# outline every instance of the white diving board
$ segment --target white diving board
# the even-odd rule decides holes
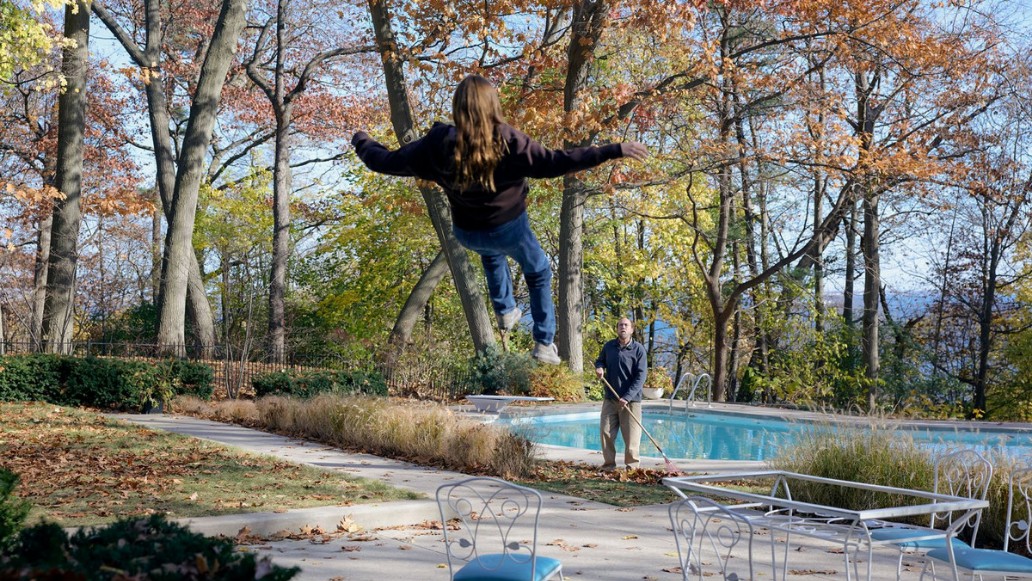
[[[552,401],[555,399],[550,397],[513,396],[503,395],[468,395],[464,397],[475,406],[476,411],[481,412],[499,412],[511,403],[516,401],[527,402],[539,402]]]

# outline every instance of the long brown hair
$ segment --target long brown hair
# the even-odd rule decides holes
[[[495,191],[493,173],[506,150],[506,144],[497,132],[497,125],[504,122],[497,91],[488,80],[478,75],[469,75],[460,82],[453,97],[453,118],[456,128],[457,138],[454,155],[457,186],[462,190],[476,184],[488,191]]]

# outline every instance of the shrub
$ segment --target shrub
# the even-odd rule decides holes
[[[190,395],[207,400],[212,398],[214,390],[214,371],[208,364],[183,360],[172,360],[172,372],[179,381],[180,387],[177,393],[183,395]]]
[[[387,395],[387,386],[385,378],[379,372],[366,370],[344,371],[284,371],[261,374],[252,380],[252,385],[257,396],[278,395],[308,398],[324,393],[330,393],[344,395],[348,394]]]
[[[143,363],[88,357],[83,359],[68,359],[68,372],[64,385],[62,402],[54,402],[63,405],[96,407],[106,409],[125,409],[130,406],[135,407],[139,397],[139,388],[132,380],[132,375],[139,369],[146,371]]]
[[[978,535],[978,544],[993,548],[1002,548],[1004,531],[1006,522],[1010,479],[1012,471],[1024,467],[1019,458],[1012,457],[1003,452],[993,451],[989,457],[993,467],[993,474],[988,493],[989,506],[984,509]],[[1025,506],[1016,500],[1012,508],[1015,522],[1029,518],[1025,511]],[[1024,543],[1011,543],[1011,550],[1030,556],[1025,550]]]
[[[526,396],[531,392],[531,372],[536,365],[525,353],[503,352],[495,346],[491,346],[477,354],[468,361],[468,383],[463,386],[463,393],[490,395],[503,394]]]
[[[529,373],[530,395],[537,397],[552,397],[559,401],[571,402],[584,401],[584,384],[582,374],[572,372],[569,368],[563,365],[543,365],[532,368]]]
[[[324,394],[309,400],[272,396],[261,398],[256,402],[261,423],[269,429],[285,431],[347,448],[356,448],[376,455],[406,459],[418,458],[422,462],[471,473],[489,472],[503,478],[525,477],[531,473],[533,462],[533,446],[527,439],[499,426],[486,425],[478,421],[458,417],[446,407],[438,404],[398,404],[382,398],[346,397]]]
[[[33,355],[29,356],[9,356],[0,358],[0,401],[51,401],[59,395],[62,383],[61,374],[62,357],[51,355]]]
[[[271,564],[268,558],[257,559],[253,554],[236,552],[232,539],[206,537],[167,520],[160,514],[144,519],[127,519],[118,521],[106,527],[81,530],[70,537],[59,527],[53,524],[43,524],[23,530],[14,549],[0,556],[0,576],[15,579],[31,579],[41,575],[47,578],[75,578],[88,580],[135,579],[144,580],[215,579],[231,581],[260,579],[272,581],[292,579],[299,571],[297,567],[285,569]]]
[[[604,393],[606,389],[602,382],[598,380],[594,368],[582,373],[581,377],[584,386],[585,396],[591,401],[601,401],[604,397]]]
[[[0,553],[10,546],[25,520],[30,510],[30,505],[14,496],[14,490],[18,481],[18,476],[14,473],[0,467]]]
[[[773,468],[842,480],[853,480],[882,485],[919,490],[931,490],[934,482],[933,461],[930,453],[908,437],[901,436],[888,429],[852,429],[817,426],[799,438],[796,444],[785,448],[771,463]],[[862,509],[873,508],[887,501],[883,494],[856,489],[799,482],[792,482],[791,487],[793,498],[817,504]],[[915,524],[927,524],[927,516]]]
[[[132,361],[109,358],[81,358],[44,354],[0,357],[0,401],[44,401],[58,405],[93,407],[120,410],[138,410],[144,404],[167,403],[176,393],[187,392],[203,397],[211,395],[213,372],[207,365],[178,361]]]

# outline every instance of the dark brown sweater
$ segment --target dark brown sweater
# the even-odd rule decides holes
[[[436,122],[427,135],[394,151],[389,150],[363,132],[356,133],[351,141],[358,156],[371,170],[390,175],[415,177],[437,183],[444,189],[450,202],[454,224],[464,230],[485,230],[507,223],[525,212],[528,189],[527,178],[551,178],[594,167],[612,159],[622,157],[621,144],[612,144],[599,147],[584,147],[567,150],[548,150],[522,132],[506,124],[500,124],[497,129],[507,144],[507,151],[494,171],[495,192],[487,191],[476,184],[462,191],[455,186],[454,150],[457,135],[454,126]]]

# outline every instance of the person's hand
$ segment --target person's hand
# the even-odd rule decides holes
[[[351,142],[354,147],[358,142],[369,138],[368,134],[364,131],[357,131],[353,136]]]
[[[629,402],[626,400],[620,397],[619,402],[622,407],[627,407]]]
[[[631,141],[629,142],[624,142],[620,144],[622,156],[632,158],[636,160],[641,161],[648,157],[648,150],[646,146],[639,142]]]
[[[596,368],[595,370],[596,374],[599,379],[602,379],[604,375],[604,369],[602,368]]]

